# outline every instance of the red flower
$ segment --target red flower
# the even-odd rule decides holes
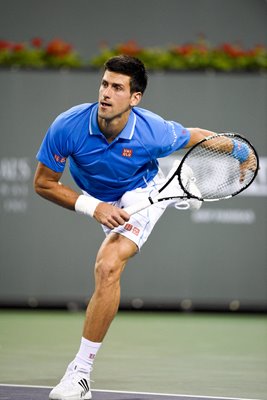
[[[185,56],[191,54],[194,50],[194,45],[190,44],[186,44],[182,46],[177,46],[173,48],[174,53],[178,54],[179,55]]]
[[[129,41],[125,43],[120,45],[117,47],[117,51],[122,54],[125,54],[130,56],[134,56],[138,55],[141,51],[142,50],[139,46],[136,41],[132,40],[129,40]]]
[[[12,48],[12,43],[5,40],[0,40],[0,51],[3,50],[8,50]]]
[[[25,49],[25,45],[22,43],[17,43],[13,45],[12,49],[15,53],[23,51]]]
[[[245,54],[245,52],[241,47],[233,45],[228,43],[224,43],[221,47],[221,50],[226,54],[231,57],[235,58],[237,57],[244,56]]]
[[[39,47],[40,49],[43,43],[43,40],[41,38],[37,37],[36,37],[31,40],[31,44],[33,47],[38,49]]]
[[[71,53],[72,49],[72,46],[69,44],[65,42],[60,39],[53,39],[52,41],[48,43],[46,50],[48,54],[54,56],[63,57]]]

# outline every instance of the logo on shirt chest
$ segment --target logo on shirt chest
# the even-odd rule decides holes
[[[122,156],[125,157],[132,157],[133,153],[133,150],[131,149],[123,148],[122,152]]]

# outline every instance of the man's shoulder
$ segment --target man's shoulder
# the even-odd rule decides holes
[[[55,140],[62,140],[64,137],[64,141],[67,139],[77,141],[85,132],[85,127],[89,126],[89,120],[91,113],[91,111],[96,103],[85,103],[74,106],[70,108],[58,115],[49,128],[49,137]]]
[[[164,123],[164,119],[162,117],[155,113],[149,110],[142,108],[138,107],[134,107],[133,110],[137,117],[138,117],[147,121],[148,123],[155,124],[159,123],[160,124]]]
[[[60,114],[57,117],[55,121],[58,123],[65,125],[76,123],[76,121],[82,119],[84,115],[85,117],[89,115],[91,110],[96,103],[85,103],[77,105],[76,105],[64,111]]]

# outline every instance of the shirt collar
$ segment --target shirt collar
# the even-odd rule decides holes
[[[132,135],[133,136],[136,123],[136,117],[135,113],[131,110],[128,121],[126,125],[123,130],[122,130],[118,136],[118,138],[128,139],[128,140],[132,139]],[[99,135],[103,136],[103,135],[99,128],[97,120],[98,103],[95,103],[95,105],[93,105],[92,110],[89,121],[89,134],[92,135]]]

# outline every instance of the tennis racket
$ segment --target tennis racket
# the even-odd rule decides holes
[[[259,159],[256,150],[249,141],[240,135],[235,133],[221,133],[205,138],[190,148],[184,156],[178,166],[171,170],[162,186],[154,195],[150,196],[146,199],[129,206],[124,209],[130,215],[134,214],[156,203],[169,200],[180,199],[186,201],[193,199],[203,202],[210,202],[224,199],[228,199],[239,194],[251,185],[257,174],[259,167]]]

